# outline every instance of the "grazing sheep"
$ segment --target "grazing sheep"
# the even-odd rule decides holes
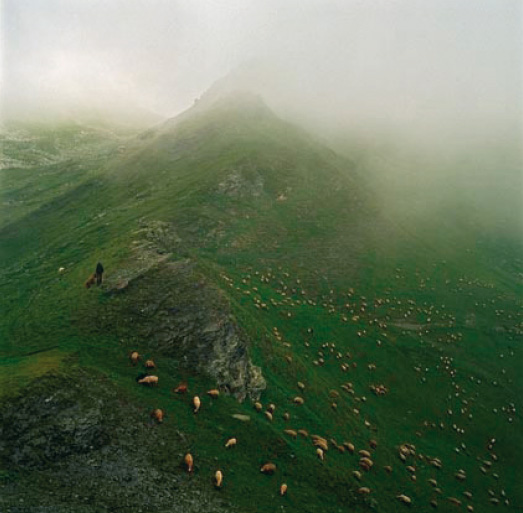
[[[329,450],[328,449],[328,442],[324,439],[320,437],[313,437],[313,445],[320,448],[325,451]]]
[[[283,483],[280,487],[280,495],[283,496],[286,494],[287,490],[287,484]]]
[[[441,461],[440,460],[436,458],[429,461],[430,464],[435,467],[439,469],[442,467]]]
[[[88,289],[96,283],[96,274],[94,273],[89,276],[90,277],[86,280],[85,285],[86,289]]]
[[[269,404],[269,405],[267,409],[271,414],[275,412],[276,406],[273,403]]]
[[[352,443],[348,442],[344,442],[343,444],[351,454],[354,453],[355,449],[355,447]]]
[[[194,469],[194,463],[193,456],[189,453],[187,453],[184,458],[184,462],[189,473],[192,473]]]
[[[227,448],[235,446],[237,443],[237,439],[235,438],[231,438],[228,440],[227,441],[225,445],[225,448]]]
[[[58,270],[58,271],[61,275],[65,270],[65,269],[64,267],[60,267]]]
[[[140,358],[140,356],[138,352],[136,351],[134,351],[130,353],[129,357],[133,366],[135,366],[138,362]]]
[[[198,396],[194,396],[193,401],[194,410],[194,414],[198,413],[201,403],[200,399]]]
[[[392,467],[390,466],[384,466],[384,470],[388,473],[392,473]]]
[[[149,369],[153,369],[157,367],[156,366],[153,360],[149,359],[144,364],[145,368]]]
[[[139,380],[138,381],[139,385],[140,384],[151,386],[157,386],[159,380],[158,376],[150,375],[152,376],[146,376]]]
[[[151,412],[151,417],[157,421],[158,423],[162,423],[163,421],[164,415],[164,411],[161,409],[156,409]]]
[[[297,433],[305,438],[307,438],[309,436],[308,432],[304,429],[299,429]]]
[[[410,505],[412,501],[411,501],[410,497],[407,496],[403,494],[401,494],[397,496],[397,499],[401,502],[405,504]]]
[[[223,483],[223,475],[221,471],[219,470],[218,469],[215,473],[214,482],[216,488],[221,488]]]
[[[372,468],[373,464],[373,462],[371,459],[364,457],[360,459],[359,464],[360,466],[363,470],[368,471]]]
[[[297,432],[294,430],[290,429],[286,429],[285,428],[284,433],[294,438],[297,438]]]
[[[263,408],[262,404],[258,402],[255,402],[254,405],[254,409],[255,407],[256,411],[261,412],[261,411]]]
[[[263,473],[268,474],[272,474],[274,473],[276,469],[276,465],[272,463],[268,462],[263,465],[262,466],[260,470]]]
[[[212,389],[208,391],[207,390],[207,395],[208,395],[213,398],[217,398],[219,395],[219,390],[217,389]]]
[[[357,453],[362,457],[370,458],[371,456],[371,455],[368,451],[364,450],[361,450]]]
[[[316,450],[316,453],[320,460],[324,461],[324,452],[319,446]]]
[[[174,394],[175,393],[179,393],[180,394],[185,393],[188,391],[188,387],[186,382],[181,382],[177,387],[173,389]]]
[[[270,411],[266,411],[265,414],[266,418],[270,421],[272,422],[273,420],[273,416],[271,412]]]
[[[460,469],[455,475],[456,479],[461,480],[459,481],[463,481],[466,479],[466,475],[465,471]]]
[[[301,397],[298,396],[293,399],[293,402],[298,405],[303,405],[304,403],[304,399]]]
[[[290,414],[287,412],[286,411],[283,415],[283,419],[286,421],[289,421],[290,419]]]
[[[361,487],[358,489],[358,493],[366,495],[370,494],[371,492],[370,488],[366,487]]]
[[[357,471],[353,471],[352,473],[355,478],[359,480],[363,479],[362,478],[362,476],[361,472]]]

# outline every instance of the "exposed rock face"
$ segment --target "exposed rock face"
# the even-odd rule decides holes
[[[224,505],[209,486],[206,476],[194,476],[191,480],[186,479],[185,471],[172,463],[181,460],[191,441],[186,434],[177,432],[167,435],[164,430],[155,429],[154,423],[145,423],[139,419],[149,418],[147,413],[125,399],[108,379],[98,373],[74,369],[66,374],[49,374],[40,378],[27,387],[20,396],[2,401],[0,421],[0,460],[3,469],[9,469],[8,474],[3,473],[0,480],[0,511],[15,513],[74,512],[89,513],[108,513],[114,511],[147,511],[161,513],[231,512],[233,508]]]
[[[52,375],[38,380],[31,386],[31,393],[9,402],[3,407],[0,429],[0,455],[16,466],[27,468],[42,468],[73,454],[83,454],[106,445],[110,440],[108,426],[111,416],[109,411],[104,411],[104,396],[94,396],[89,388],[79,394],[80,380],[77,384],[68,383],[65,387],[63,380]]]
[[[228,196],[249,197],[249,196],[258,197],[264,193],[264,181],[262,176],[258,174],[254,177],[246,178],[243,174],[241,169],[238,169],[231,172],[223,181],[218,184],[217,192]]]
[[[253,365],[250,359],[248,349],[249,341],[232,317],[225,297],[221,291],[206,280],[196,269],[189,259],[177,262],[158,261],[156,266],[137,276],[113,297],[109,308],[114,309],[114,317],[118,317],[120,324],[126,324],[130,336],[141,346],[145,344],[152,352],[176,359],[179,363],[182,373],[204,373],[213,378],[217,384],[240,400],[244,400],[248,396],[256,400],[266,385],[260,368]]]
[[[238,326],[228,310],[226,302],[221,292],[208,283],[195,272],[190,262],[168,264],[143,279],[139,286],[147,286],[153,281],[155,290],[161,289],[163,282],[164,293],[149,317],[152,323],[148,328],[149,334],[149,344],[156,347],[159,352],[175,357],[189,370],[205,373],[214,378],[219,386],[223,387],[240,400],[248,396],[256,400],[266,385],[260,368],[253,365],[248,354],[248,340]]]

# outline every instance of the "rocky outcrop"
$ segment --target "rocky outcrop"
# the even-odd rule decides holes
[[[192,442],[190,436],[175,430],[158,430],[152,421],[145,421],[149,416],[101,373],[73,368],[65,373],[48,374],[34,381],[16,397],[3,400],[0,404],[0,511],[15,513],[42,513],[52,511],[58,513],[109,513],[115,511],[151,512],[162,513],[230,512],[234,509],[223,504],[209,486],[208,476],[194,476],[189,481],[184,470],[177,465]]]
[[[124,336],[130,342],[157,355],[161,354],[178,361],[181,375],[203,373],[214,379],[218,386],[241,401],[248,397],[257,399],[266,385],[260,368],[252,364],[249,354],[249,341],[231,314],[227,300],[222,291],[201,273],[190,259],[171,261],[161,258],[154,258],[154,266],[144,265],[141,273],[133,273],[132,279],[125,281],[125,287],[112,287],[107,291],[113,296],[108,307],[111,319],[117,318],[120,326],[125,326],[129,333]],[[144,255],[151,253],[150,247]]]
[[[217,384],[240,400],[250,397],[256,399],[265,388],[265,382],[260,368],[253,365],[249,357],[248,340],[231,315],[225,298],[221,292],[196,271],[194,265],[188,260],[175,263],[166,263],[143,277],[129,293],[132,297],[133,309],[140,308],[139,324],[148,346],[157,353],[176,358],[180,363],[181,367],[190,372],[204,373],[213,378]]]
[[[85,374],[78,374],[78,382],[68,382],[54,375],[49,375],[44,379],[36,380],[26,394],[6,403],[2,409],[2,423],[0,427],[0,456],[15,466],[27,468],[41,468],[74,454],[83,454],[102,447],[110,441],[108,426],[111,420],[110,411],[104,411],[107,401],[107,392],[94,396],[93,391],[99,392],[98,387],[85,388],[79,395],[79,388],[84,385]]]

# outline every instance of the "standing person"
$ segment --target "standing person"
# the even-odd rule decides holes
[[[99,261],[96,266],[95,277],[96,275],[96,282],[97,286],[101,285],[102,281],[102,277],[104,270],[103,266]]]

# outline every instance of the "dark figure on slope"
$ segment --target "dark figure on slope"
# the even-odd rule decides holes
[[[104,269],[101,263],[99,262],[98,261],[96,268],[95,274],[96,278],[96,282],[97,286],[98,286],[102,284],[102,280]]]

